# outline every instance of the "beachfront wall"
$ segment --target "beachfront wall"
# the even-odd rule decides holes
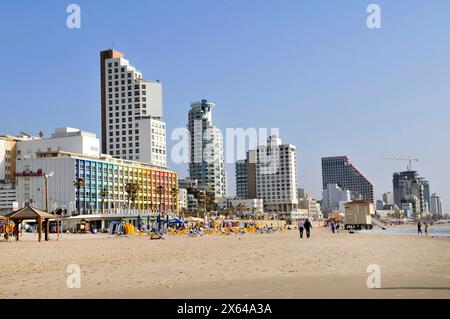
[[[122,214],[126,211],[134,213],[145,212],[160,212],[174,213],[178,211],[178,182],[176,173],[141,163],[115,159],[110,157],[98,159],[60,154],[56,157],[27,158],[19,161],[17,172],[18,185],[17,190],[19,203],[33,202],[34,207],[45,209],[45,194],[44,174],[51,172],[55,173],[48,180],[48,187],[49,209],[61,208],[66,211],[68,215],[79,214]],[[134,197],[130,199],[125,187],[131,184],[136,185],[137,191]],[[83,184],[78,190],[74,183],[75,179],[82,179]]]

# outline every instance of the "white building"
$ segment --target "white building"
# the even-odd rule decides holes
[[[16,200],[16,191],[10,183],[10,185],[4,184],[0,184],[0,213],[3,212],[11,212],[13,208],[13,204]]]
[[[337,184],[328,184],[326,189],[323,192],[323,197],[322,204],[324,212],[328,213],[334,211],[338,211],[344,214],[345,210],[344,206],[346,203],[351,201],[351,192],[348,190],[344,190],[340,188]]]
[[[158,166],[165,167],[167,166],[166,157],[166,125],[164,121],[154,118],[147,118],[139,120],[140,130],[140,142],[135,142],[135,145],[140,147],[140,161],[147,162]]]
[[[442,201],[440,196],[435,193],[434,192],[430,198],[430,213],[436,216],[443,217]]]
[[[317,219],[322,219],[323,217],[321,206],[315,199],[310,196],[306,190],[302,188],[298,188],[297,190],[298,198],[298,208],[302,210],[306,210],[307,213],[306,216]]]
[[[17,145],[19,141],[32,140],[37,138],[21,132],[18,136],[6,135],[1,135],[0,138],[0,211],[6,211],[10,212],[13,208],[13,204],[16,200],[16,192],[15,187],[16,183],[16,179],[15,175],[16,171],[16,165]]]
[[[178,191],[178,201],[179,209],[182,210],[187,210],[188,208],[188,193],[186,188],[179,188]]]
[[[385,205],[391,206],[395,205],[394,196],[395,195],[391,192],[387,192],[382,195],[382,199]]]
[[[166,167],[166,126],[163,120],[162,86],[159,81],[151,82],[144,80],[141,73],[125,59],[122,53],[112,50],[108,50],[100,52],[101,70],[102,114],[102,152],[118,158],[149,163],[160,166]]]
[[[236,214],[238,214],[241,208],[244,215],[261,214],[264,212],[264,205],[262,199],[241,199],[236,197],[228,198],[222,198],[218,200],[218,206],[220,210],[233,209]]]
[[[224,165],[224,154],[222,134],[218,128],[213,125],[212,116],[212,111],[216,104],[203,99],[201,102],[197,102],[191,103],[191,108],[188,115],[188,128],[190,136],[189,144],[190,148],[190,155],[189,172],[190,178],[198,181],[200,187],[206,188],[214,192],[217,198],[225,197],[226,193],[226,177]]]
[[[277,213],[275,214],[290,216],[290,213],[298,210],[297,185],[297,168],[296,149],[295,145],[289,144],[282,144],[281,139],[275,136],[270,136],[267,141],[267,145],[258,146],[256,150],[256,188],[257,198],[264,200],[264,211],[268,213]]]
[[[19,141],[17,144],[17,161],[27,158],[35,157],[37,153],[52,153],[60,151],[81,154],[86,156],[99,157],[100,153],[100,145],[99,140],[94,133],[86,132],[73,128],[66,127],[62,128],[56,128],[55,131],[50,138],[35,139]]]

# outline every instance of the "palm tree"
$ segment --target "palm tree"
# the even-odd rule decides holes
[[[174,200],[174,208],[178,207],[178,189],[176,187],[172,187],[170,191],[170,193]]]
[[[157,193],[159,194],[159,210],[161,214],[162,212],[162,195],[165,189],[163,186],[159,185],[155,188],[157,189]]]
[[[235,206],[234,208],[233,204],[230,203],[227,209],[227,218],[229,219],[233,219],[233,217],[235,210]]]
[[[229,206],[225,208],[225,216],[228,220],[231,214],[232,210],[230,206]]]
[[[79,215],[81,213],[80,202],[80,190],[83,186],[84,188],[85,183],[84,179],[80,177],[77,177],[73,182],[74,187],[77,189],[78,197],[77,195],[78,207],[78,211]]]
[[[125,191],[127,194],[128,206],[129,210],[131,201],[134,205],[135,208],[135,201],[138,193],[140,189],[140,185],[138,183],[128,182],[125,186]]]
[[[103,215],[104,205],[104,201],[107,196],[108,196],[109,192],[108,188],[106,187],[104,187],[101,191],[100,193],[102,200],[101,212]]]
[[[197,196],[203,204],[203,210],[204,215],[203,217],[207,215],[208,210],[210,211],[215,210],[215,194],[213,190],[209,187],[208,187],[197,192]]]
[[[240,202],[237,206],[237,210],[239,213],[239,218],[242,218],[242,213],[244,212],[245,208],[243,204],[241,203]]]
[[[211,191],[210,190],[207,194],[207,205],[209,210],[215,210],[216,208],[216,196],[215,192]]]
[[[256,209],[254,206],[252,209],[252,219],[256,219]]]

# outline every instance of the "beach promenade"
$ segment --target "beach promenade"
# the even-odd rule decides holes
[[[300,240],[296,230],[284,231],[271,234],[213,235],[197,238],[172,236],[164,240],[151,241],[147,236],[120,237],[108,235],[64,235],[61,241],[37,242],[35,234],[24,234],[24,240],[19,242],[0,242],[0,258],[2,266],[0,274],[0,298],[248,298],[450,298],[450,238],[420,238],[415,236],[354,234],[342,233],[334,235],[322,228],[314,228],[312,238]],[[372,264],[380,265],[381,271],[381,289],[367,289],[367,267]],[[67,288],[67,266],[71,264],[79,265],[81,272],[81,288]]]

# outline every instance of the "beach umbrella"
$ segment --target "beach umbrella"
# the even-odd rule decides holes
[[[138,230],[141,231],[142,228],[141,219],[140,213],[137,217]]]
[[[180,219],[175,217],[176,218],[169,219],[169,224],[182,224],[186,222]]]
[[[169,219],[169,215],[167,213],[166,215],[166,232],[168,232]]]
[[[161,229],[161,216],[162,215],[158,214],[157,219],[158,231],[162,230]]]

